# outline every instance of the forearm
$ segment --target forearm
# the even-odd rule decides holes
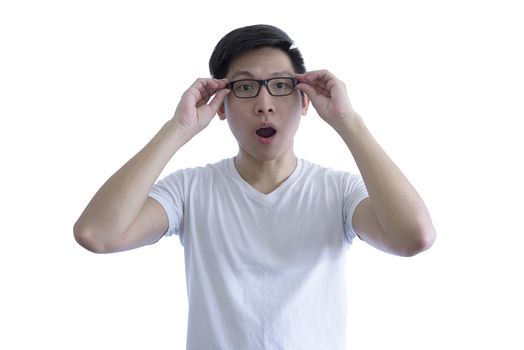
[[[430,247],[435,237],[435,232],[428,212],[422,200],[416,191],[399,169],[382,149],[372,136],[359,115],[355,113],[350,103],[345,84],[327,70],[321,70],[296,75],[299,80],[298,89],[306,93],[320,116],[340,134],[351,152],[361,173],[370,197],[356,208],[353,224],[358,233],[363,235],[366,241],[383,250],[400,255],[412,255]]]
[[[75,235],[88,235],[95,240],[111,241],[126,230],[136,217],[144,204],[150,190],[168,161],[190,138],[181,128],[177,128],[172,121],[168,121],[147,145],[112,176],[106,182],[95,195],[87,206],[75,225]]]
[[[355,114],[350,118],[335,125],[335,129],[343,139],[351,152],[360,171],[369,194],[372,206],[378,221],[389,242],[393,246],[402,246],[414,240],[421,241],[425,240],[432,241],[434,232],[429,214],[423,201],[415,189],[395,164],[375,140],[365,125],[360,116]]]

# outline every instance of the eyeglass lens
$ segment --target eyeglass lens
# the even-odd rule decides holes
[[[274,78],[266,80],[266,85],[270,94],[276,96],[284,96],[288,95],[292,93],[294,88],[295,82],[294,78]],[[248,98],[257,96],[262,85],[265,81],[249,80],[240,80],[233,83],[233,91],[236,96],[242,98]]]

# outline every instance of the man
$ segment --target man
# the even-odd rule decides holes
[[[154,243],[166,234],[177,234],[184,245],[189,309],[187,349],[345,349],[345,299],[344,262],[347,249],[355,236],[384,251],[403,256],[412,256],[430,247],[435,239],[435,232],[425,205],[415,190],[370,134],[359,115],[352,109],[344,84],[328,71],[306,72],[301,54],[286,33],[272,26],[256,25],[237,29],[226,35],[217,45],[210,59],[211,78],[198,79],[183,95],[174,115],[144,148],[110,178],[95,195],[74,226],[76,240],[87,249],[100,253],[116,252]],[[320,167],[298,158],[294,154],[293,141],[302,115],[306,114],[311,103],[319,116],[335,129],[347,145],[363,177]],[[200,168],[180,170],[155,183],[165,165],[182,146],[207,126],[216,114],[228,123],[239,145],[237,156]]]

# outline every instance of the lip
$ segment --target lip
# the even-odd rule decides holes
[[[256,135],[255,135],[257,139],[261,144],[268,145],[272,143],[273,143],[275,136],[276,135],[274,135],[270,137],[266,137],[266,138]]]
[[[276,126],[273,123],[269,122],[264,122],[259,124],[258,124],[254,130],[253,131],[255,134],[256,130],[257,130],[261,128],[265,128],[270,127],[276,130],[277,130]]]
[[[253,134],[259,142],[265,145],[269,145],[269,144],[273,143],[275,137],[278,132],[278,131],[274,124],[269,122],[265,122],[260,124],[254,129],[253,130]],[[257,135],[256,131],[261,128],[268,128],[268,127],[272,128],[277,131],[275,134],[270,137],[262,137],[258,135]]]

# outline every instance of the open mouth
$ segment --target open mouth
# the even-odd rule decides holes
[[[269,138],[275,135],[277,131],[274,128],[270,127],[264,127],[257,129],[256,132],[257,135],[263,138]]]

